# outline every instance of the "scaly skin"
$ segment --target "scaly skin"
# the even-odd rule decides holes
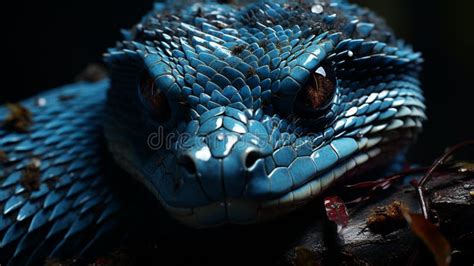
[[[13,264],[35,263],[47,257],[90,256],[100,241],[119,228],[129,210],[121,200],[123,193],[134,193],[126,187],[112,188],[113,181],[104,164],[107,156],[104,141],[117,164],[150,190],[173,217],[193,227],[207,227],[230,223],[245,224],[265,221],[287,213],[318,196],[338,180],[352,177],[376,166],[387,165],[392,157],[403,151],[421,129],[425,106],[417,77],[420,70],[421,57],[402,42],[397,40],[383,22],[369,11],[342,1],[271,1],[239,6],[200,3],[191,5],[159,4],[132,30],[124,33],[124,40],[104,56],[111,73],[109,80],[92,84],[82,83],[56,89],[38,97],[46,99],[45,106],[38,106],[32,98],[22,103],[32,111],[34,124],[26,134],[0,130],[1,149],[9,156],[0,173],[5,178],[0,181],[0,259]],[[40,187],[31,191],[24,187],[23,170],[34,157],[41,161]],[[303,104],[310,96],[299,97],[311,86],[314,77],[321,77],[322,66],[330,83],[319,80],[317,93],[328,88],[318,99],[323,101],[309,107]],[[6,107],[0,113],[6,115]]]

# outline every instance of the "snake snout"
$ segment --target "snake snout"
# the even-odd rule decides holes
[[[197,137],[192,141],[192,145],[188,147],[177,155],[177,162],[178,166],[177,175],[193,176],[200,185],[200,189],[206,194],[210,201],[217,202],[223,202],[230,198],[240,198],[249,179],[258,172],[259,165],[263,163],[263,159],[266,155],[265,150],[257,145],[248,142],[240,135],[220,130],[205,137]]]

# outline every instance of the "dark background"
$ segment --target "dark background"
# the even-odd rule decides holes
[[[119,29],[131,27],[151,8],[152,0],[141,1],[131,0],[115,1],[111,0],[55,1],[30,1],[18,0],[8,6],[2,6],[2,45],[7,45],[2,50],[2,71],[0,103],[17,101],[43,90],[71,82],[91,62],[101,62],[101,54],[120,38]],[[448,146],[463,140],[474,137],[473,121],[472,117],[474,108],[474,72],[472,67],[474,48],[472,1],[412,0],[357,0],[356,2],[371,8],[384,17],[400,36],[413,44],[416,50],[423,52],[426,61],[425,70],[422,77],[427,100],[429,121],[425,125],[425,129],[418,142],[412,149],[410,157],[416,162],[430,162]]]

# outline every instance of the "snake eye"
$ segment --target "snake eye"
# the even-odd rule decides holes
[[[315,114],[328,108],[333,101],[336,94],[336,88],[337,84],[336,77],[333,67],[321,66],[315,71],[314,71],[304,87],[299,92],[296,98],[294,109],[294,113],[300,117],[305,118],[315,118]]]
[[[171,119],[171,110],[170,105],[166,96],[155,84],[155,79],[151,77],[147,71],[144,71],[141,76],[139,80],[139,95],[141,100],[148,112],[152,114],[154,118],[161,122],[165,122]]]

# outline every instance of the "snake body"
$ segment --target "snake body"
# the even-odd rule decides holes
[[[12,264],[35,264],[47,257],[90,257],[119,226],[128,209],[124,207],[123,194],[135,193],[127,187],[114,188],[114,177],[107,174],[106,159],[110,153],[115,163],[149,190],[172,217],[192,227],[207,227],[225,224],[248,224],[270,220],[296,209],[320,195],[336,181],[352,177],[373,168],[389,164],[393,157],[406,149],[420,130],[426,118],[424,100],[418,79],[422,61],[421,55],[396,38],[383,21],[368,10],[341,0],[284,1],[280,0],[239,5],[202,2],[158,4],[131,31],[124,31],[124,39],[104,56],[110,71],[109,79],[93,83],[77,83],[52,90],[20,103],[31,111],[33,123],[26,133],[4,128],[0,130],[0,150],[7,155],[0,169],[0,244],[0,260]],[[36,161],[39,172],[37,186],[25,185],[25,176],[32,161]],[[0,115],[7,116],[10,110],[1,106]]]

